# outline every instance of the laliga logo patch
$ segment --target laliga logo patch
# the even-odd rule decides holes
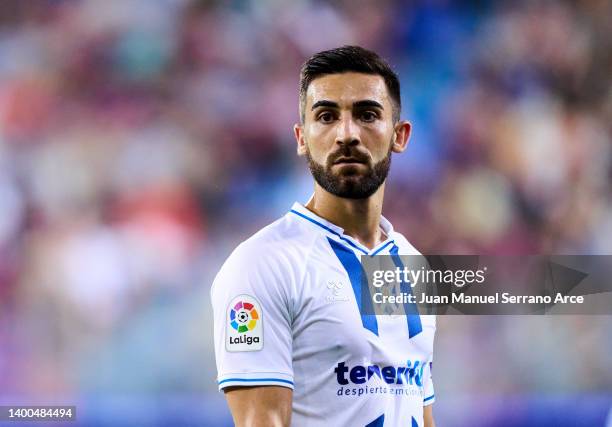
[[[226,343],[226,350],[232,352],[255,351],[263,349],[263,337],[262,312],[261,307],[257,300],[253,297],[248,295],[239,295],[231,301],[228,307],[227,312]]]

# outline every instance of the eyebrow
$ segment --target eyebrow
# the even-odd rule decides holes
[[[383,106],[378,102],[373,100],[361,100],[363,101],[358,101],[353,104],[353,106],[358,108],[371,107],[378,108],[382,110],[384,110]]]
[[[353,103],[353,107],[356,108],[372,107],[377,108],[384,110],[383,106],[379,102],[372,100],[361,100]],[[311,110],[313,110],[319,107],[340,108],[337,102],[326,100],[321,100],[316,102],[312,105]]]
[[[335,102],[327,100],[321,100],[316,102],[312,105],[311,110],[313,110],[319,107],[339,108],[339,105]]]

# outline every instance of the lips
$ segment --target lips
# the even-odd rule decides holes
[[[334,162],[334,164],[357,164],[355,163],[361,164],[365,163],[365,162],[359,159],[351,157],[341,157]]]

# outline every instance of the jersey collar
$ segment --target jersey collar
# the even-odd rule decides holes
[[[392,247],[394,242],[392,235],[393,228],[390,222],[385,218],[381,216],[380,222],[380,226],[387,236],[387,239],[371,250],[366,247],[350,236],[344,234],[344,229],[322,218],[306,208],[300,202],[295,202],[289,212],[315,225],[340,239],[344,245],[349,247],[353,250],[356,250],[363,254],[372,256]]]

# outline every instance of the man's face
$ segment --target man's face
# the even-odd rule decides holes
[[[354,199],[361,199],[369,197],[384,183],[389,170],[392,151],[403,152],[410,128],[406,121],[393,125],[393,106],[382,76],[350,72],[347,73],[326,75],[313,80],[307,90],[304,108],[304,124],[295,128],[298,145],[298,153],[307,157],[311,172],[317,183],[327,191],[339,197]]]

